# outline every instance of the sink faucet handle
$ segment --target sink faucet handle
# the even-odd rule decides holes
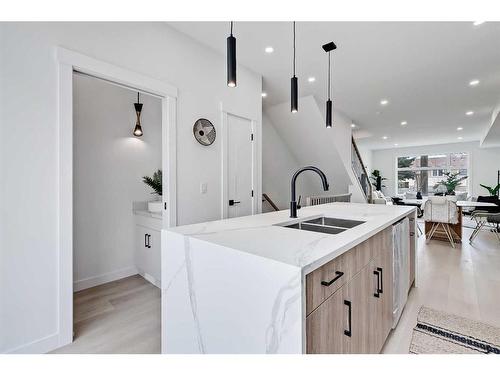
[[[300,209],[301,207],[300,203],[301,201],[301,196],[300,194],[298,200],[297,205],[297,209]]]

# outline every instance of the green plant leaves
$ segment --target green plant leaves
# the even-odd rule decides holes
[[[500,189],[500,183],[499,185],[498,183],[496,187],[492,187],[481,184],[480,185],[480,186],[488,190],[491,196],[493,196],[497,195]]]
[[[156,194],[160,196],[162,195],[162,173],[161,169],[158,169],[157,171],[153,173],[153,177],[145,176],[143,178],[143,182],[154,190],[155,191],[151,194]]]

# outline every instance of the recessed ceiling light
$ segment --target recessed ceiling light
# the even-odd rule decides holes
[[[263,98],[267,97],[267,93],[266,92],[262,92],[261,95]]]
[[[351,128],[355,128],[357,126],[353,123],[351,123]]]
[[[383,136],[382,139],[386,140],[389,138],[387,136]]]
[[[398,146],[398,143],[395,143],[394,146]]]
[[[464,138],[460,136],[461,137],[457,137],[458,140],[462,140]]]
[[[380,104],[382,105],[386,105],[390,102],[386,99],[384,99],[380,101]]]
[[[315,80],[315,77],[309,77],[308,80],[308,82],[313,83],[311,82],[315,82],[316,78]]]
[[[403,126],[407,125],[407,121],[402,121],[401,124]]]
[[[473,81],[472,79],[469,83],[470,86],[475,86],[479,84],[480,82],[479,80],[475,79]]]
[[[457,131],[459,131],[463,130],[463,127],[457,127]]]
[[[269,46],[265,48],[265,52],[270,54],[271,53],[275,52],[274,51],[274,48],[271,46]]]
[[[474,20],[473,25],[476,26],[480,25],[486,22],[484,21],[475,21]]]
[[[466,113],[467,116],[471,116],[475,113],[473,111],[469,111],[467,112]]]

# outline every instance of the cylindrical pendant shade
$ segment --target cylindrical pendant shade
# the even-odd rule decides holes
[[[326,103],[326,126],[327,128],[331,128],[332,126],[333,113],[332,112],[332,102],[329,98]]]
[[[227,85],[230,87],[236,87],[236,38],[231,34],[227,39]]]
[[[298,80],[296,76],[291,77],[291,112],[295,114],[298,110]]]

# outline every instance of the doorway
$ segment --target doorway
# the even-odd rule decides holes
[[[176,225],[176,102],[177,90],[166,83],[120,67],[59,47],[57,51],[57,57],[59,72],[59,193],[59,267],[57,276],[59,293],[58,338],[59,348],[73,341],[73,281],[74,277],[73,260],[74,227],[73,220],[73,179],[74,175],[73,164],[73,75],[75,71],[92,76],[116,85],[150,94],[157,97],[161,104],[161,147],[165,151],[161,153],[161,168],[163,172],[163,193],[161,202],[162,216],[160,229]],[[160,245],[161,240],[153,241]]]
[[[257,172],[256,124],[253,120],[227,112],[223,112],[222,134],[223,138],[222,145],[222,164],[223,168],[222,185],[222,218],[230,218],[250,215],[258,213],[258,189]]]

